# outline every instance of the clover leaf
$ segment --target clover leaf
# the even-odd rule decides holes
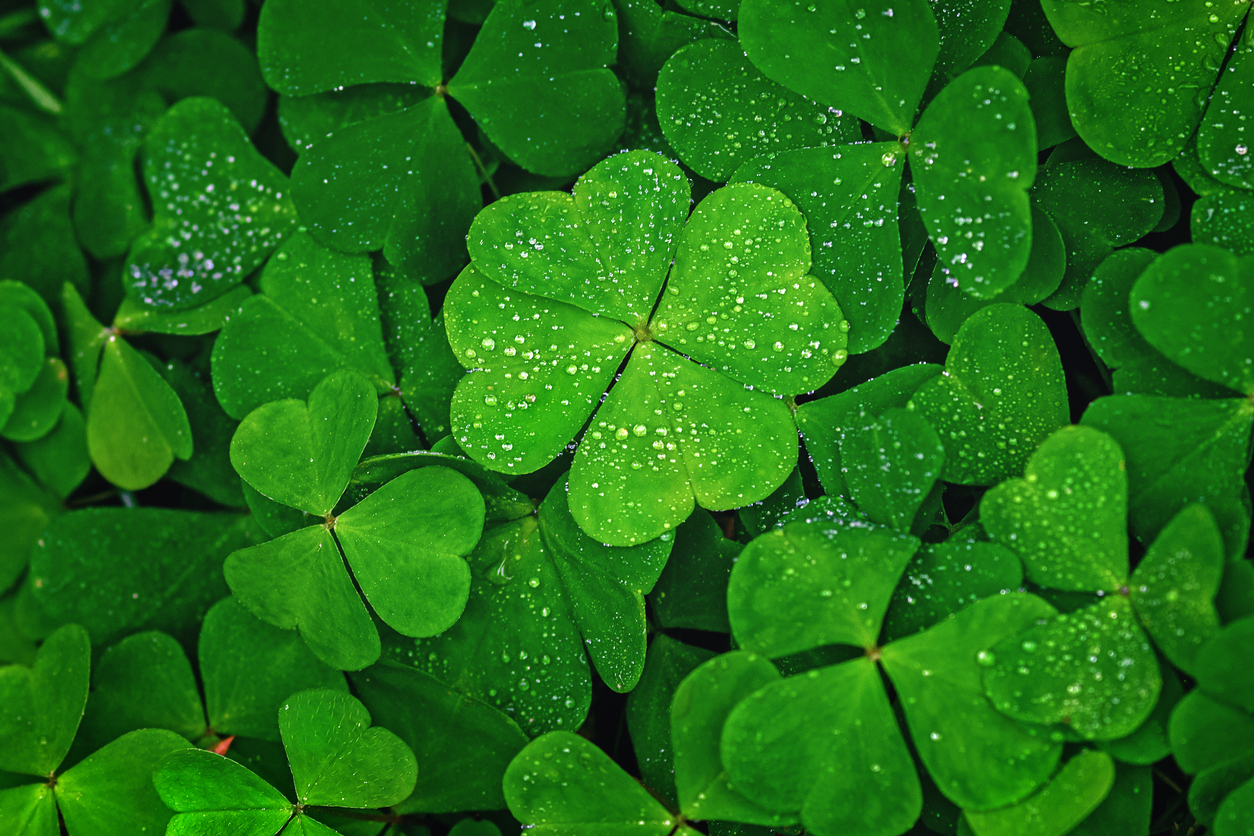
[[[373,428],[376,408],[373,387],[353,371],[340,371],[323,380],[310,395],[308,410],[298,401],[278,401],[260,407],[243,420],[232,442],[232,461],[245,480],[274,499],[325,518],[325,524],[310,526],[229,556],[224,569],[233,592],[254,614],[284,629],[297,628],[318,657],[341,670],[361,669],[379,657],[379,636],[354,586],[354,579],[384,622],[407,635],[434,635],[450,627],[462,613],[469,592],[470,572],[462,557],[473,549],[482,531],[485,511],[482,497],[470,481],[454,471],[440,468],[404,473],[338,516],[332,515]],[[293,483],[275,478],[278,467],[299,466],[304,476]]]
[[[1066,95],[1073,123],[1084,141],[1105,158],[1124,166],[1152,167],[1171,160],[1184,146],[1207,110],[1207,98],[1194,95],[1197,88],[1210,89],[1215,83],[1220,64],[1234,34],[1250,6],[1244,1],[1213,8],[1200,1],[1177,6],[1163,3],[1143,8],[1128,4],[1097,10],[1055,0],[1043,0],[1042,7],[1059,38],[1070,47],[1066,77]],[[1226,97],[1216,100],[1219,108],[1230,106]],[[1111,112],[1123,114],[1122,119],[1109,119]],[[1171,62],[1167,56],[1189,59]],[[1219,120],[1207,113],[1207,120]]]
[[[1254,359],[1254,333],[1245,326],[1241,312],[1248,303],[1246,299],[1254,290],[1254,261],[1205,243],[1175,247],[1146,266],[1133,287],[1129,302],[1132,322],[1148,342],[1174,362],[1200,377],[1246,395],[1254,394],[1254,376],[1249,369]]]
[[[44,782],[19,785],[0,790],[0,826],[7,832],[56,836],[58,810],[71,836],[123,836],[135,827],[161,829],[170,817],[151,788],[152,767],[167,753],[190,745],[178,735],[164,730],[147,729],[126,734],[63,772],[59,771],[79,727],[88,695],[90,644],[86,631],[77,625],[65,625],[51,634],[39,649],[32,668],[14,664],[0,669],[0,768],[21,774],[38,776]]]
[[[149,305],[180,308],[195,306],[225,293],[251,273],[296,227],[296,213],[284,176],[253,147],[235,117],[219,102],[204,98],[189,98],[175,104],[153,128],[146,140],[145,178],[155,209],[154,226],[132,244],[125,270],[127,294]]]
[[[982,678],[989,646],[1052,614],[1053,609],[1036,597],[1018,592],[982,600],[921,633],[881,645],[880,632],[892,591],[919,541],[875,526],[836,524],[823,520],[790,523],[751,542],[735,565],[728,590],[733,635],[742,647],[776,656],[838,644],[863,648],[862,658],[812,667],[805,673],[762,683],[735,701],[722,726],[717,762],[700,768],[711,775],[720,763],[730,787],[744,800],[723,803],[757,804],[769,815],[798,817],[808,830],[819,834],[846,832],[850,826],[869,833],[901,833],[917,818],[922,801],[920,784],[877,671],[879,661],[902,699],[906,722],[927,770],[945,796],[964,806],[985,810],[1024,798],[1048,777],[1059,757],[1061,745],[998,714],[983,692]],[[688,705],[722,705],[708,693],[722,678],[714,673],[721,656],[691,674],[692,694],[675,703],[676,718],[693,711]],[[686,757],[697,758],[709,735],[683,736],[675,726],[677,779]],[[683,809],[686,815],[702,800],[693,796]]]
[[[1034,628],[993,648],[996,659],[984,681],[998,708],[1025,722],[1064,723],[1085,739],[1114,740],[1133,733],[1153,711],[1163,681],[1141,625],[1172,661],[1191,671],[1198,645],[1214,634],[1219,622],[1213,601],[1219,585],[1223,556],[1221,538],[1213,517],[1203,506],[1189,506],[1165,527],[1129,580],[1126,559],[1127,478],[1121,451],[1109,436],[1085,426],[1063,428],[1046,440],[1029,461],[1024,480],[1009,480],[986,493],[981,504],[981,519],[991,538],[1017,551],[1024,561],[1028,577],[1042,586],[1075,591],[1091,590],[1106,597]]]
[[[991,538],[1017,551],[1025,565],[1027,578],[1040,585],[1063,590],[1096,590],[1117,591],[1127,581],[1127,482],[1122,451],[1110,436],[1088,427],[1071,426],[1062,428],[1047,438],[1029,460],[1023,479],[1010,479],[987,492],[981,502],[981,519]]]
[[[486,704],[449,688],[438,680],[412,668],[389,662],[382,662],[352,677],[355,691],[377,721],[396,733],[414,751],[418,766],[418,780],[410,797],[394,806],[399,813],[428,812],[452,812],[476,809],[502,809],[506,804],[501,780],[512,758],[527,744],[527,738],[515,722]]]
[[[1110,791],[1116,777],[1115,764],[1108,754],[1092,750],[1084,750],[1074,756],[1037,792],[1015,805],[1003,809],[987,811],[964,810],[964,820],[976,836],[1048,836],[1070,832],[1096,810]]]
[[[498,201],[478,216],[470,236],[472,265],[454,284],[445,305],[451,346],[471,373],[459,383],[452,405],[455,437],[476,460],[500,472],[533,472],[556,456],[592,416],[572,465],[570,508],[581,527],[602,542],[626,546],[651,539],[683,522],[697,500],[705,507],[729,508],[760,500],[776,488],[794,466],[795,430],[785,405],[769,394],[790,395],[825,383],[846,356],[841,310],[820,282],[808,276],[809,249],[801,214],[782,194],[761,186],[739,183],[716,192],[700,204],[685,226],[689,186],[678,167],[655,154],[633,151],[596,165],[575,187],[574,195],[542,193]]]
[[[386,807],[404,800],[416,782],[416,764],[412,751],[393,732],[371,725],[370,715],[360,701],[340,691],[308,690],[293,694],[278,711],[283,743],[295,785],[296,803],[245,767],[218,754],[200,749],[189,749],[169,755],[159,765],[152,778],[161,799],[175,814],[170,831],[185,834],[221,833],[223,828],[244,825],[250,834],[283,830],[290,824],[316,834],[337,832],[308,818],[307,806],[361,808]]]
[[[1066,391],[1060,361],[1047,328],[1037,316],[1022,307],[1004,304],[994,304],[975,313],[963,324],[946,359],[944,373],[925,382],[912,397],[907,407],[918,411],[929,421],[946,448],[945,466],[940,477],[948,481],[969,484],[992,484],[1020,471],[1038,444],[1056,428],[1066,423]]]
[[[74,623],[82,624],[98,643],[110,644],[135,631],[162,630],[190,646],[208,609],[230,592],[222,575],[223,555],[257,542],[264,537],[245,514],[200,512],[152,507],[126,508],[101,507],[73,511],[56,516],[30,554],[33,598],[51,625]]]
[[[481,202],[478,174],[445,95],[465,106],[498,148],[527,168],[545,174],[575,174],[609,149],[624,125],[624,95],[611,71],[617,39],[614,15],[585,0],[556,0],[540,7],[513,0],[496,4],[457,73],[445,85],[441,63],[445,4],[436,1],[376,10],[363,18],[334,3],[276,3],[260,17],[258,54],[268,83],[282,94],[308,98],[308,104],[295,105],[308,116],[335,109],[341,99],[365,102],[366,118],[340,119],[311,132],[293,172],[293,195],[314,236],[321,242],[352,253],[381,249],[391,264],[428,282],[441,281],[465,263],[463,236]],[[419,87],[382,112],[370,106],[376,95],[366,84],[401,83]],[[516,110],[519,101],[529,102],[526,111]]]
[[[657,77],[658,119],[669,142],[685,161],[691,160],[695,172],[716,181],[726,181],[742,165],[759,156],[770,153],[847,143],[857,138],[853,121],[835,109],[813,102],[764,76],[750,61],[738,44],[726,39],[706,38],[680,48],[669,58]],[[763,125],[775,127],[764,131]]]
[[[213,346],[212,373],[215,394],[227,414],[239,420],[265,403],[288,398],[306,398],[318,383],[338,369],[353,369],[371,381],[379,394],[394,392],[395,373],[389,361],[380,323],[379,302],[368,257],[343,254],[319,245],[306,234],[297,233],[273,256],[262,271],[259,294],[246,300],[220,333]]]
[[[1129,522],[1133,535],[1144,544],[1151,541],[1175,514],[1193,502],[1203,502],[1215,514],[1230,554],[1245,542],[1248,514],[1240,506],[1241,476],[1249,460],[1249,432],[1254,420],[1254,407],[1245,399],[1206,400],[1128,395],[1101,397],[1087,408],[1081,422],[1113,436],[1126,456],[1129,491]]]
[[[60,347],[51,312],[43,299],[26,284],[10,280],[0,280],[0,320],[5,321],[4,336],[0,338],[0,436],[14,442],[30,442],[45,436],[56,425],[66,404],[69,376],[66,366],[57,355]]]
[[[812,11],[800,0],[780,4],[757,0],[742,3],[740,24],[742,40],[751,59],[767,76],[819,102],[830,100],[880,128],[899,136],[909,131],[939,50],[939,32],[934,14],[925,2],[892,3],[882,0],[869,4],[842,2],[826,4]],[[794,51],[823,58],[805,62],[793,60]]]
[[[978,66],[963,72],[993,41],[1008,8],[1004,3],[989,9],[943,5],[935,9],[925,3],[830,3],[814,10],[799,1],[781,4],[749,1],[740,22],[740,36],[750,59],[770,78],[799,94],[853,113],[900,140],[883,158],[908,157],[917,190],[918,208],[941,261],[955,285],[979,298],[991,297],[1013,284],[1025,270],[1031,248],[1032,226],[1027,192],[1035,176],[1036,134],[1026,88],[1014,74],[1000,66]],[[934,70],[939,90],[916,121],[916,112]],[[825,57],[819,62],[799,62],[792,56],[796,49]],[[852,301],[837,295],[843,307],[852,308]]]
[[[849,323],[848,350],[853,355],[879,347],[898,322],[904,296],[901,236],[899,230],[897,201],[904,168],[898,161],[894,143],[871,143],[830,148],[807,148],[760,156],[741,165],[730,178],[732,182],[754,182],[778,189],[796,203],[808,220],[814,272],[840,303]],[[816,181],[826,185],[820,192],[814,188]]]
[[[644,596],[656,584],[675,540],[674,533],[631,547],[612,547],[593,540],[576,525],[567,502],[567,480],[559,479],[537,510],[528,500],[493,502],[495,513],[469,560],[472,572],[470,594],[464,615],[442,635],[415,641],[389,640],[385,648],[386,657],[430,674],[508,713],[531,737],[561,727],[576,728],[587,712],[590,698],[589,655],[603,681],[617,692],[632,690],[645,665],[646,635]],[[463,459],[416,454],[407,457],[409,467],[421,468],[446,461],[471,475],[489,497],[505,488],[499,476]]]
[[[343,675],[320,662],[294,633],[278,629],[252,616],[232,598],[225,598],[207,612],[200,635],[198,658],[204,689],[203,702],[190,663],[179,644],[167,634],[155,631],[134,634],[106,650],[94,669],[92,691],[77,742],[89,751],[130,731],[143,728],[168,729],[194,742],[210,734],[226,737],[241,735],[257,739],[278,741],[277,710],[293,688],[347,689]]]
[[[592,743],[570,732],[554,731],[534,740],[511,762],[504,779],[505,796],[511,812],[534,833],[548,835],[583,833],[631,833],[689,836],[695,832],[679,821]]]

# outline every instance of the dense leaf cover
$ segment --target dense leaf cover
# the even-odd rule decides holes
[[[503,836],[901,836],[1146,836],[1160,832],[1254,835],[1254,566],[1250,561],[1254,356],[1254,24],[1247,0],[0,0],[0,833],[4,836]]]

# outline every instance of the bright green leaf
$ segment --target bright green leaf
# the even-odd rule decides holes
[[[942,479],[963,484],[990,485],[1020,472],[1037,446],[1051,433],[1068,421],[1066,391],[1060,359],[1047,327],[1035,314],[1014,305],[996,304],[977,312],[961,327],[947,356],[945,373],[922,384],[907,407],[918,411],[930,422],[947,450]]]
[[[1084,739],[1113,740],[1131,733],[1149,716],[1157,700],[1162,681],[1157,660],[1126,596],[1108,595],[1106,599],[1072,613],[1064,614],[997,643],[991,650],[995,662],[986,670],[984,680],[988,695],[999,710],[1023,722],[1046,724],[1064,723]]]
[[[176,733],[162,729],[141,729],[127,734],[107,745],[59,776],[55,790],[58,805],[69,836],[130,836],[135,833],[161,833],[172,813],[162,801],[154,787],[152,776],[157,763],[169,753],[187,748],[191,745]]]
[[[370,728],[371,717],[360,701],[341,691],[313,690],[294,694],[279,710],[279,726],[295,782],[298,800],[303,804],[363,808],[391,806],[405,799],[413,789],[416,779],[416,763],[412,751],[394,733],[382,728]]]
[[[43,777],[51,776],[67,753],[82,718],[88,690],[90,662],[90,642],[87,632],[77,625],[65,625],[49,636],[40,648],[32,668],[14,664],[0,669],[0,767],[7,771]]]
[[[1128,490],[1123,453],[1111,437],[1085,426],[1066,426],[1046,439],[1028,461],[1023,479],[1010,479],[987,492],[981,502],[981,520],[992,539],[1017,552],[1024,563],[1027,577],[1038,585],[1063,590],[1116,592],[1127,582],[1127,514]]]
[[[1115,765],[1109,756],[1102,752],[1083,750],[1068,761],[1049,783],[1027,799],[1011,807],[984,812],[964,810],[965,818],[975,836],[1059,836],[1070,832],[1103,802],[1115,780]]]
[[[656,83],[658,120],[667,139],[682,159],[699,174],[716,181],[727,181],[741,166],[762,155],[806,148],[838,145],[858,139],[854,121],[834,108],[812,101],[764,76],[746,55],[739,42],[708,37],[681,48],[662,67]]]
[[[825,522],[792,524],[757,538],[742,552],[732,572],[728,593],[728,609],[734,635],[742,648],[775,657],[836,643],[868,648],[876,646],[885,611],[903,569],[920,544],[915,538],[886,529],[870,527],[831,528]]]
[[[146,140],[145,178],[154,209],[154,227],[135,241],[128,255],[124,281],[129,295],[151,306],[182,308],[192,307],[219,296],[238,284],[294,231],[297,219],[286,178],[254,148],[232,113],[214,99],[190,98],[178,103],[155,125]]]
[[[801,0],[779,3],[768,0],[746,0],[742,5],[739,30],[749,57],[768,77],[811,99],[838,107],[898,136],[909,132],[939,50],[939,29],[929,4],[919,0],[902,3],[885,0],[855,3],[844,0],[818,5]]]
[[[511,813],[528,827],[528,832],[543,836],[596,832],[608,836],[642,835],[670,836],[677,824],[674,817],[595,745],[568,731],[554,731],[537,739],[515,757],[504,775],[504,791]]]
[[[373,428],[379,404],[372,386],[357,373],[345,369],[326,378],[309,394],[308,404],[292,399],[270,402],[250,412],[237,428],[230,449],[232,465],[250,485],[268,497],[316,516],[329,516],[347,486]]]

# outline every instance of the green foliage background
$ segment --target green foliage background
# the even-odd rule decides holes
[[[0,0],[0,835],[327,836],[623,835],[1030,836],[1254,833],[1254,574],[1249,558],[1251,433],[1254,429],[1254,34],[1247,0]]]

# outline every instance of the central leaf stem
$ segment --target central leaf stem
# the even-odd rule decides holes
[[[649,342],[653,340],[653,335],[649,325],[648,321],[641,321],[635,325],[633,329],[636,342]]]

